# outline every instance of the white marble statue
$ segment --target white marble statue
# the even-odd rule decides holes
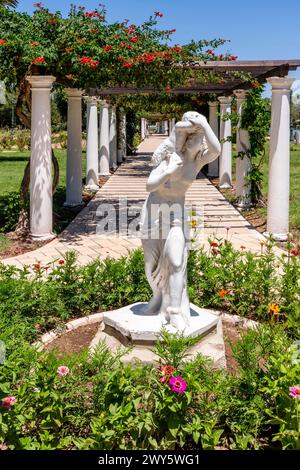
[[[161,315],[164,321],[182,332],[189,324],[190,308],[187,286],[188,233],[184,208],[186,192],[203,166],[211,162],[219,156],[221,149],[220,144],[205,117],[197,112],[188,112],[183,115],[182,121],[178,122],[171,134],[157,149],[153,156],[153,162],[155,166],[150,175],[147,184],[147,189],[150,193],[143,208],[141,220],[142,241],[145,258],[145,270],[148,281],[153,291],[153,296],[143,314],[152,315]]]

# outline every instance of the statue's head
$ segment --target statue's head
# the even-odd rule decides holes
[[[188,133],[203,133],[203,119],[207,120],[204,116],[199,113],[195,111],[189,111],[185,113],[184,112],[181,122],[181,127],[186,127]]]

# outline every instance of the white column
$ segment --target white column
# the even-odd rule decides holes
[[[68,111],[67,134],[68,138],[67,151],[66,200],[64,206],[69,207],[75,207],[83,205],[82,198],[82,94],[82,90],[69,88],[66,91],[68,98]]]
[[[289,197],[290,175],[290,99],[291,87],[295,79],[288,77],[272,77],[266,80],[272,85],[272,107],[269,164],[268,195],[267,218],[267,236],[271,236],[278,241],[284,241],[288,239],[289,225]]]
[[[53,232],[52,185],[52,159],[51,136],[51,111],[50,94],[52,85],[55,80],[54,76],[29,76],[27,79],[31,86],[32,103],[31,118],[31,149],[30,172],[30,230],[32,238],[39,240],[45,240],[53,238]]]
[[[110,131],[109,135],[110,141],[109,149],[110,157],[110,168],[114,169],[114,171],[117,167],[117,121],[116,110],[116,106],[111,106],[110,109]]]
[[[117,155],[118,163],[122,163],[126,158],[126,113],[125,113],[123,108],[119,108],[119,112],[118,114],[119,118],[118,123],[118,151]]]
[[[213,101],[208,103],[209,105],[209,123],[211,127],[217,138],[219,137],[219,133],[218,110],[219,102],[217,101]],[[212,162],[208,164],[208,176],[214,178],[219,176],[219,157]]]
[[[141,118],[141,140],[144,140],[146,135],[145,128],[145,119],[143,118]]]
[[[221,151],[219,169],[219,188],[224,189],[231,188],[232,180],[232,143],[228,141],[223,141],[232,136],[231,127],[231,120],[229,119],[223,121],[222,116],[228,113],[231,113],[231,97],[223,96],[218,98],[220,102],[220,111],[221,115],[220,126],[220,131]]]
[[[97,107],[98,101],[96,97],[86,97],[87,107],[87,136],[86,159],[86,184],[85,188],[92,191],[96,191],[98,188],[98,121],[98,111]]]
[[[109,143],[109,106],[107,101],[101,100],[100,103],[100,121],[99,144],[99,159],[100,163],[99,164],[100,170],[99,174],[103,176],[110,175],[110,166]]]
[[[238,207],[243,209],[249,208],[251,204],[250,195],[250,186],[246,179],[247,175],[251,168],[251,163],[249,157],[244,154],[243,158],[236,158],[236,195],[238,198]],[[236,146],[236,150],[237,154],[240,152],[246,152],[250,147],[250,142],[249,135],[248,131],[240,127],[241,121],[243,104],[247,101],[247,91],[242,89],[240,90],[235,90],[234,95],[236,96],[236,100],[237,112],[239,116],[239,122],[237,127]]]

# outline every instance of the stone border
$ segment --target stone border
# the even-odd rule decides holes
[[[241,326],[242,328],[249,329],[255,329],[261,325],[261,323],[256,321],[245,318],[238,315],[234,315],[227,313],[224,312],[220,315],[222,319],[223,319],[234,326]]]
[[[43,335],[40,340],[34,343],[34,346],[38,347],[39,350],[41,350],[63,335],[71,331],[78,329],[79,327],[88,325],[100,322],[103,320],[103,313],[96,313],[91,315],[79,318],[71,321],[66,324],[63,332],[56,332],[53,330]]]
[[[32,345],[37,347],[40,351],[44,349],[45,346],[47,346],[60,337],[69,332],[77,329],[82,326],[84,326],[96,323],[101,323],[103,320],[103,314],[106,312],[99,312],[97,313],[76,319],[69,322],[65,325],[65,329],[63,331],[57,332],[54,330],[44,334],[39,341],[36,342]],[[259,322],[235,315],[233,315],[217,310],[213,310],[213,313],[223,319],[235,326],[240,326],[247,329],[253,329],[257,328],[260,324]]]

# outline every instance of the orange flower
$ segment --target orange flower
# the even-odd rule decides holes
[[[197,220],[196,219],[192,219],[191,224],[192,228],[196,228],[197,226]]]
[[[214,241],[212,242],[210,242],[210,246],[213,247],[218,247],[219,246],[218,242]]]
[[[221,289],[218,293],[219,296],[223,298],[224,297],[231,292],[229,291],[231,290]]]
[[[273,303],[268,306],[269,313],[271,313],[275,315],[279,315],[280,313],[280,308],[278,304]]]

